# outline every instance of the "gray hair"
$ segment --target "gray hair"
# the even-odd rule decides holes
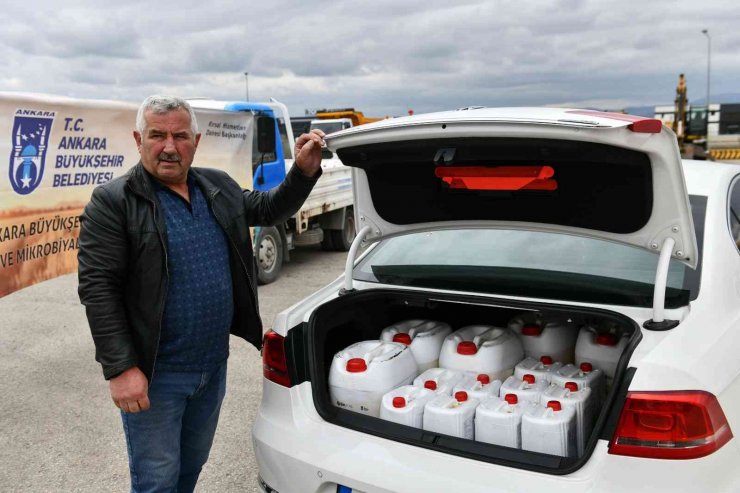
[[[195,136],[198,132],[198,127],[196,117],[192,108],[186,100],[175,96],[157,95],[152,95],[145,99],[139,108],[136,119],[136,128],[139,133],[143,133],[146,125],[145,116],[145,111],[150,111],[156,114],[162,114],[181,109],[187,110],[190,116],[191,122],[191,130]]]

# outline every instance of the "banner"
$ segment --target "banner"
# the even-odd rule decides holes
[[[111,101],[81,100],[49,96],[0,92],[0,158],[4,168],[0,167],[0,297],[38,282],[76,271],[80,215],[94,188],[124,174],[140,160],[133,136],[138,105]],[[244,188],[252,188],[251,156],[254,118],[251,113],[195,109],[201,138],[193,165],[223,169]]]

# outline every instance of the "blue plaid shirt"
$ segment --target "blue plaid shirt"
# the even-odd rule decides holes
[[[152,178],[161,210],[164,216],[167,229],[167,257],[169,277],[169,284],[155,369],[166,371],[210,371],[229,357],[229,336],[234,310],[231,273],[229,266],[228,239],[216,220],[204,195],[190,174],[188,180],[190,203]]]

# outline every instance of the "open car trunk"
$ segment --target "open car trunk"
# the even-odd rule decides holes
[[[618,313],[595,309],[547,304],[538,304],[492,298],[385,289],[352,291],[324,304],[313,313],[309,322],[290,330],[286,342],[286,350],[296,366],[289,369],[293,382],[311,381],[315,406],[322,418],[333,424],[388,439],[477,460],[553,474],[567,474],[581,467],[592,453],[599,438],[609,439],[620,411],[633,370],[626,367],[631,354],[641,338],[640,330],[634,321]],[[608,391],[604,406],[599,410],[593,433],[588,439],[583,456],[571,458],[543,454],[444,435],[398,424],[336,407],[331,403],[328,385],[330,366],[335,353],[358,341],[378,340],[382,329],[394,323],[409,319],[423,319],[447,322],[455,330],[471,324],[485,324],[506,327],[510,319],[527,311],[537,311],[545,317],[566,317],[578,326],[609,324],[630,335],[629,342],[619,362],[612,387]]]

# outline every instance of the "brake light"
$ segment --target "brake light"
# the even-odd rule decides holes
[[[610,443],[609,454],[664,459],[690,459],[702,457],[713,453],[729,441],[733,436],[726,418],[716,397],[709,392],[694,390],[695,391],[629,392],[616,430]]]
[[[439,178],[452,189],[504,191],[533,190],[555,191],[558,187],[557,180],[553,178],[556,171],[550,166],[502,166],[498,167],[476,166],[455,167],[441,166],[435,169],[435,176]]]
[[[634,122],[628,125],[629,130],[636,133],[660,133],[662,126],[662,121],[655,119],[645,119]]]
[[[285,338],[274,331],[270,330],[264,334],[262,351],[263,361],[263,375],[266,379],[283,386],[288,387],[292,386],[288,372],[284,343]]]

